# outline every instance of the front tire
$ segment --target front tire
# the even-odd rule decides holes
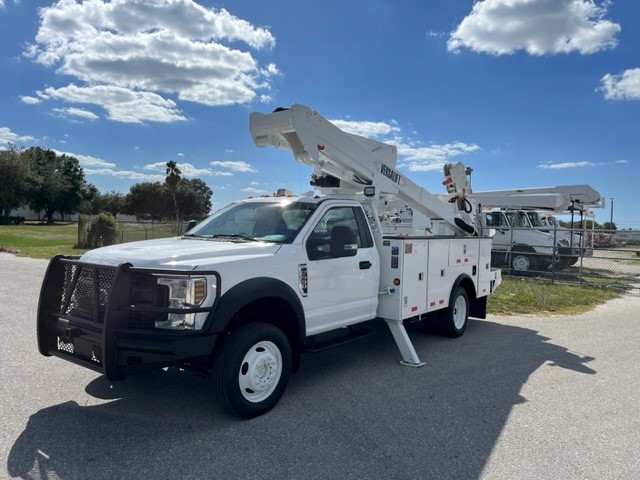
[[[228,412],[243,418],[253,418],[268,412],[275,406],[283,394],[289,379],[292,362],[291,347],[285,334],[278,328],[269,324],[256,322],[240,326],[226,337],[214,353],[213,374],[216,400]]]
[[[461,336],[464,332],[468,323],[469,305],[469,301],[467,291],[462,287],[458,287],[455,292],[448,308],[441,311],[440,325],[440,333],[444,336],[451,338],[456,338]]]
[[[524,274],[532,271],[537,269],[537,263],[535,258],[531,254],[527,254],[522,252],[513,252],[511,258],[511,269],[516,272]]]

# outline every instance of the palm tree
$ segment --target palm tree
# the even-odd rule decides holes
[[[176,230],[179,235],[180,232],[180,219],[177,202],[176,195],[177,187],[181,179],[181,171],[178,167],[175,161],[167,161],[166,164],[166,175],[165,182],[171,194],[173,200],[175,213],[176,217]]]

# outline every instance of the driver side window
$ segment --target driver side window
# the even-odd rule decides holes
[[[309,260],[317,260],[347,256],[343,250],[348,250],[366,247],[370,247],[372,242],[367,235],[368,231],[363,235],[361,224],[361,211],[353,207],[336,207],[329,210],[323,215],[314,228],[306,243],[306,248]],[[336,244],[340,244],[339,249]]]

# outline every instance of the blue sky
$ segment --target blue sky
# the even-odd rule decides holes
[[[127,192],[135,182],[163,180],[165,161],[175,160],[186,175],[201,178],[214,190],[214,210],[233,200],[286,187],[295,192],[307,191],[310,167],[298,164],[284,151],[254,147],[248,129],[248,114],[302,102],[345,129],[398,145],[398,169],[434,193],[442,193],[442,164],[458,160],[473,168],[472,185],[477,190],[589,183],[607,198],[606,208],[594,210],[600,223],[610,219],[610,198],[614,197],[614,220],[620,228],[640,227],[638,183],[640,175],[640,2],[633,0],[592,1],[582,0],[357,0],[291,1],[121,0],[53,1],[0,0],[0,148],[39,146],[77,156],[89,181],[103,191]]]

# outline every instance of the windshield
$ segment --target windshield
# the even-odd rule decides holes
[[[528,215],[530,222],[533,227],[541,227],[545,226],[545,225],[540,215],[536,212],[529,212]]]
[[[510,212],[506,213],[510,227],[531,227],[527,217],[526,213],[522,212]]]
[[[242,241],[250,241],[255,240],[271,242],[284,243],[292,241],[298,232],[316,208],[316,204],[299,202],[250,202],[229,205],[187,232],[185,236],[189,237],[208,238],[235,239]]]

